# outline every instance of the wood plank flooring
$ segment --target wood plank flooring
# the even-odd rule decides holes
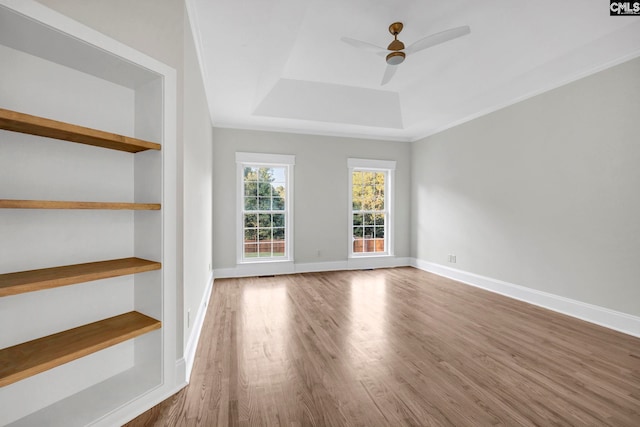
[[[132,421],[128,426],[477,426],[499,425],[548,426],[640,426],[640,339],[639,339],[408,267],[392,269],[301,274],[275,277],[216,280],[196,357],[190,386]]]

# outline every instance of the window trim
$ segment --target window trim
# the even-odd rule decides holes
[[[394,256],[394,210],[395,186],[394,188],[395,177],[396,161],[354,158],[348,158],[347,164],[348,168],[348,231],[347,237],[348,243],[348,259],[360,258],[383,257]],[[385,204],[387,212],[387,221],[385,233],[386,245],[386,252],[364,253],[353,253],[353,246],[353,172],[358,170],[367,171],[387,172],[387,178],[385,181]]]
[[[237,264],[279,263],[294,261],[293,232],[293,222],[294,218],[293,213],[293,180],[295,161],[295,155],[288,155],[261,153],[236,152],[236,225],[236,260]],[[285,211],[286,215],[285,238],[285,257],[276,258],[262,258],[248,259],[244,257],[244,223],[243,219],[244,203],[244,168],[248,166],[251,167],[285,167],[286,181]]]

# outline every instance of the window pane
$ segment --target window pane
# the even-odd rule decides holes
[[[355,181],[352,187],[352,200],[355,201],[361,201],[362,189],[362,185],[358,184],[356,184]]]
[[[245,243],[251,243],[251,242],[255,243],[257,239],[257,229],[253,228],[255,229],[245,229],[244,232],[244,239]]]
[[[385,240],[382,238],[378,239],[373,239],[369,242],[371,242],[371,246],[370,251],[373,252],[384,252],[385,250]]]
[[[274,197],[276,196],[284,198],[285,196],[285,184],[283,183],[273,183],[272,186],[272,193]]]
[[[265,182],[269,183],[273,181],[273,172],[271,168],[259,168],[258,171],[258,181],[261,182]]]
[[[263,197],[271,197],[271,193],[272,187],[270,183],[266,182],[261,182],[259,183],[258,184],[258,196]]]
[[[259,257],[268,257],[272,256],[272,245],[270,241],[269,242],[263,243],[259,243],[258,248],[259,253]]]
[[[362,210],[374,210],[376,209],[375,205],[375,201],[374,186],[368,185],[363,187],[361,200],[362,202]]]
[[[285,241],[283,240],[281,241],[274,241],[272,245],[272,256],[277,257],[281,257],[285,256]]]
[[[273,239],[276,240],[284,240],[285,236],[285,229],[281,227],[278,227],[273,229]]]
[[[245,243],[244,246],[244,253],[245,257],[256,257],[257,255],[257,244],[251,243]]]
[[[385,215],[383,214],[375,214],[373,215],[374,217],[375,225],[384,225],[385,223]]]
[[[375,227],[375,236],[373,236],[377,239],[384,239],[384,227]]]
[[[375,223],[374,217],[375,218],[374,214],[364,214],[364,225],[374,225]]]
[[[259,200],[258,206],[259,210],[271,210],[271,198],[269,197],[260,197]]]
[[[244,181],[246,182],[253,181],[253,182],[257,181],[257,169],[252,167],[245,167],[244,170]]]
[[[272,169],[272,174],[273,182],[281,183],[285,183],[286,181],[286,168],[284,167],[275,167],[273,168]]]
[[[364,227],[364,237],[367,238],[373,238],[374,236],[374,227]]]
[[[375,189],[376,196],[377,210],[384,210],[384,199],[385,195],[384,184],[380,185],[376,185],[376,191]]]
[[[272,200],[272,209],[275,210],[284,210],[285,208],[285,202],[283,198],[279,197],[274,197]]]
[[[366,172],[366,171],[362,173],[363,175],[363,183],[365,186],[369,186],[374,185],[375,181],[375,173],[373,172]]]
[[[271,214],[259,214],[259,226],[262,228],[267,228],[272,226],[271,219]]]
[[[363,227],[354,227],[353,230],[353,252],[363,252],[364,248],[363,231]]]
[[[259,257],[271,256],[272,248],[271,228],[266,229],[259,229],[258,234],[259,239],[258,246]]]
[[[272,248],[274,256],[285,256],[285,228],[273,228],[273,243]]]
[[[363,224],[363,215],[361,214],[353,214],[353,224],[354,226],[358,226]]]
[[[255,182],[245,182],[244,185],[244,195],[247,196],[257,196],[257,183]]]
[[[247,210],[256,210],[258,205],[258,201],[257,197],[245,197],[244,209]]]
[[[273,222],[273,227],[285,227],[285,215],[283,214],[273,214],[272,218]]]
[[[257,227],[257,215],[255,214],[245,214],[244,217],[244,227],[248,228]]]
[[[260,242],[269,241],[271,240],[271,232],[272,232],[271,228],[266,228],[268,229],[259,229],[258,232],[258,237]]]

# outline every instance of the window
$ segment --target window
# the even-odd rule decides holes
[[[236,161],[238,168],[239,231],[238,262],[291,261],[293,252],[291,247],[292,201],[292,171],[295,160],[295,156],[251,153],[236,153]]]
[[[349,215],[350,257],[366,256],[393,255],[392,224],[392,191],[393,173],[395,169],[395,161],[389,161],[358,159],[348,159],[350,196],[349,205]]]

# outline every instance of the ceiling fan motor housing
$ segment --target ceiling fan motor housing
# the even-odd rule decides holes
[[[393,51],[386,56],[386,60],[387,64],[392,65],[397,65],[401,63],[405,60],[405,53],[403,52],[397,51]]]

